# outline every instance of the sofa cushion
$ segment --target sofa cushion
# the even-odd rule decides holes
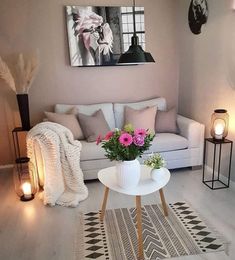
[[[96,142],[91,142],[83,141],[84,140],[80,141],[82,145],[82,149],[80,157],[81,162],[82,161],[91,160],[103,159],[107,158],[105,156],[105,152],[103,148],[101,148],[101,145],[96,145]]]
[[[176,109],[174,106],[173,108],[167,111],[158,111],[156,115],[155,125],[155,129],[156,133],[178,133],[177,120],[177,114]]]
[[[124,123],[124,110],[125,106],[132,107],[130,108],[137,109],[142,109],[148,107],[156,106],[158,110],[164,111],[165,109],[166,111],[166,102],[165,98],[155,98],[149,100],[131,103],[114,103],[114,114],[116,126],[117,128],[121,129]]]
[[[156,136],[153,141],[152,145],[149,150],[144,153],[160,152],[164,152],[176,150],[185,149],[188,147],[188,143],[187,139],[179,135],[174,134],[170,133],[158,133],[160,134],[156,134]],[[82,145],[81,157],[81,161],[100,159],[105,159],[105,152],[103,148],[101,148],[101,145],[96,145],[96,143],[89,143],[85,141],[81,141]]]
[[[135,128],[141,128],[148,129],[151,133],[155,133],[155,120],[157,109],[154,105],[154,107],[148,107],[143,109],[137,110],[126,106],[125,109],[125,114],[124,125],[129,124],[130,124]]]
[[[81,129],[80,125],[75,114],[66,114],[60,113],[44,112],[46,116],[48,121],[60,124],[64,126],[69,129],[72,133],[74,137],[74,139],[84,139],[83,133]]]
[[[97,110],[101,109],[108,124],[111,130],[115,128],[115,122],[113,110],[113,104],[111,103],[98,103],[100,104],[82,105],[74,105],[60,104],[56,104],[55,107],[55,112],[58,113],[68,113],[66,112],[72,109],[70,108],[76,107],[80,113],[87,115],[89,115],[89,116],[96,112]]]
[[[188,148],[188,140],[185,138],[179,135],[171,133],[157,133],[152,143],[152,145],[149,150],[144,153],[160,152],[164,152],[176,150],[184,149]]]
[[[79,121],[82,129],[82,131],[85,137],[88,142],[92,142],[96,141],[96,140],[99,135],[103,137],[105,136],[108,131],[110,131],[110,129],[104,117],[103,113],[101,109],[100,109],[90,116],[79,113],[78,114]]]

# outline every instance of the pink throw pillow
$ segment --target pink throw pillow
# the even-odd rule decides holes
[[[177,114],[176,109],[175,107],[167,111],[158,111],[156,115],[155,128],[156,133],[163,133],[161,132],[168,133],[178,133],[178,129],[176,120]]]
[[[125,106],[124,123],[125,124],[123,125],[130,124],[135,128],[139,128],[150,129],[148,130],[152,133],[155,133],[155,119],[157,111],[157,109],[155,106],[151,107],[149,107],[139,110],[137,110],[127,106]]]

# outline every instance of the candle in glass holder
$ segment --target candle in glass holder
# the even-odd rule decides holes
[[[30,199],[32,197],[32,193],[31,184],[29,182],[25,182],[22,186],[23,194],[25,195],[23,195],[25,199]]]
[[[229,116],[226,109],[215,109],[214,112],[211,117],[211,136],[216,140],[224,140],[228,134]]]
[[[222,140],[223,138],[224,129],[224,125],[220,123],[217,123],[215,126],[214,133],[215,131],[215,139],[217,139]]]

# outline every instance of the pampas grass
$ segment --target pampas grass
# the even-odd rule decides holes
[[[16,92],[15,81],[9,69],[9,68],[5,62],[3,61],[1,57],[0,58],[0,78],[4,80],[9,87],[15,92]]]
[[[2,78],[11,89],[17,94],[28,94],[30,88],[37,72],[39,66],[39,62],[38,53],[36,52],[27,57],[27,58],[21,53],[19,54],[18,59],[14,68],[14,72],[10,71],[10,70],[7,64],[0,58],[0,78]]]

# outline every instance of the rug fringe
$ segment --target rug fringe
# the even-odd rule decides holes
[[[75,230],[76,228],[74,243],[74,260],[80,260],[85,259],[85,255],[82,253],[84,252],[83,247],[85,246],[83,238],[83,232],[84,222],[83,215],[84,215],[82,212],[78,211],[75,215],[76,218],[75,223],[76,223]]]

